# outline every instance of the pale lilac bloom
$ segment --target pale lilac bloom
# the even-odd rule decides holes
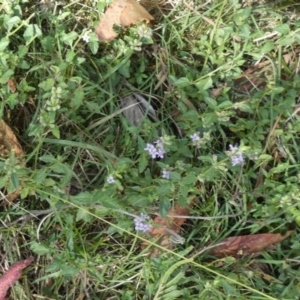
[[[113,176],[111,175],[110,174],[107,178],[107,182],[110,184],[116,183],[115,182],[115,180]]]
[[[146,232],[150,230],[151,229],[151,225],[147,223],[147,219],[148,221],[150,218],[149,216],[141,212],[140,217],[136,217],[134,220],[135,226],[135,230],[140,231]]]
[[[157,150],[155,146],[152,144],[147,143],[146,149],[145,147],[144,150],[148,151],[152,158],[156,158],[157,154]]]
[[[143,149],[147,151],[151,156],[153,159],[158,158],[163,158],[165,153],[162,140],[161,138],[154,142],[155,145],[148,143],[147,144],[146,148]]]
[[[238,146],[234,146],[230,144],[229,147],[231,154],[231,160],[232,166],[240,165],[243,166],[245,161],[244,158],[244,157]]]
[[[165,169],[163,169],[162,174],[162,178],[166,179],[170,179],[170,172]]]
[[[90,38],[89,34],[87,33],[85,33],[85,34],[82,38],[83,41],[87,43],[89,42]]]
[[[196,142],[200,140],[200,136],[198,135],[201,133],[197,132],[195,133],[191,135],[190,134],[190,138],[191,138],[193,142]]]

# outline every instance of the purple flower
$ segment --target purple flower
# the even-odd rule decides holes
[[[110,184],[116,183],[115,182],[115,180],[113,176],[111,175],[110,174],[107,178],[107,182]]]
[[[151,218],[147,215],[141,212],[140,217],[136,217],[134,220],[135,226],[135,230],[140,231],[146,232],[150,230],[151,229],[151,225],[147,223],[147,220]]]
[[[162,174],[162,178],[166,179],[170,179],[170,172],[165,169],[163,169]]]
[[[231,159],[232,166],[240,165],[243,166],[245,162],[244,157],[238,146],[234,146],[230,144],[229,147],[230,151]]]
[[[190,134],[190,138],[191,138],[193,142],[196,142],[200,140],[200,136],[198,135],[201,133],[197,132],[195,133],[191,135]]]
[[[148,143],[147,144],[146,148],[143,149],[147,151],[151,156],[153,159],[158,158],[163,158],[165,153],[162,140],[160,139],[159,139],[153,143],[157,145],[155,145]]]

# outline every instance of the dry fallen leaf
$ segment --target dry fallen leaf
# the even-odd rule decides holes
[[[219,258],[230,256],[239,257],[243,256],[257,253],[263,250],[269,246],[279,243],[291,235],[294,232],[293,231],[287,231],[285,235],[268,233],[264,234],[259,234],[249,235],[243,236],[229,237],[224,240],[209,251],[209,254],[213,255]]]
[[[11,129],[5,122],[4,120],[0,120],[0,155],[3,159],[8,157],[10,152],[14,151],[15,156],[19,157],[23,157],[24,153],[15,135]],[[20,194],[21,188],[19,188],[19,189],[5,196],[5,199],[9,201],[10,202],[14,201],[18,196]]]
[[[15,93],[17,89],[15,84],[15,80],[13,79],[9,79],[8,82],[7,82],[11,92],[14,93]]]
[[[172,215],[177,215],[184,216],[189,214],[189,208],[184,208],[176,204],[173,209],[169,210],[168,214],[169,216],[165,218],[158,216],[153,220],[154,225],[148,232],[154,239],[158,239],[157,244],[167,249],[172,249],[175,243],[181,243],[185,240],[178,235],[182,225],[184,224],[186,219],[177,217],[172,217]],[[150,256],[155,257],[161,253],[159,249],[156,248],[152,250]],[[149,243],[143,243],[143,248],[147,247]],[[175,240],[177,237],[178,241]]]
[[[4,300],[7,292],[10,287],[21,277],[21,273],[23,269],[30,265],[33,261],[33,258],[29,258],[15,263],[10,266],[10,267],[0,279],[0,300]]]
[[[110,41],[116,38],[117,34],[113,29],[114,25],[121,25],[122,27],[126,27],[141,21],[145,21],[149,22],[155,19],[138,3],[134,0],[115,0],[108,8],[96,29],[96,33],[100,41]]]

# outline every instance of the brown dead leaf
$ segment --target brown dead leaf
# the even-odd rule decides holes
[[[155,19],[138,3],[134,0],[115,0],[108,8],[96,29],[96,33],[100,41],[110,41],[117,37],[117,33],[113,30],[114,25],[120,25],[123,27],[127,27],[138,22],[144,21],[149,22]]]
[[[219,258],[230,256],[238,257],[257,253],[272,245],[279,243],[288,237],[293,233],[293,230],[287,231],[285,235],[268,233],[264,234],[259,234],[249,235],[243,236],[229,237],[224,240],[209,251],[209,254],[213,255]]]
[[[22,271],[22,270],[28,266],[33,262],[33,258],[29,258],[15,263],[10,266],[10,267],[0,279],[0,300],[4,300],[7,292],[10,287],[21,277]]]
[[[11,129],[5,122],[4,120],[0,120],[0,156],[3,158],[7,158],[9,155],[11,151],[13,151],[15,155],[15,156],[20,157],[23,157],[24,153],[15,135]],[[21,188],[19,188],[19,189],[5,196],[5,199],[9,201],[10,202],[14,201],[18,196],[20,194]],[[22,164],[23,159],[21,158],[21,159]]]
[[[12,93],[15,93],[17,89],[16,88],[14,79],[9,79],[7,83]]]
[[[173,217],[171,215],[177,215],[184,216],[189,214],[189,208],[184,208],[176,204],[173,209],[169,210],[168,214],[169,216],[165,218],[158,216],[153,220],[154,225],[148,232],[153,238],[158,240],[157,243],[161,246],[167,249],[172,249],[174,246],[174,240],[171,238],[178,234],[181,228],[185,221],[185,218]],[[161,252],[157,249],[153,249],[150,255],[154,257],[158,256]],[[149,243],[143,243],[143,248],[147,247]]]

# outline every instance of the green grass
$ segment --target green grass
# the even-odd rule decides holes
[[[258,4],[254,1],[217,0],[209,1],[150,1],[142,3],[155,18],[150,35],[140,36],[141,24],[120,31],[118,38],[109,43],[99,43],[94,31],[106,7],[105,1],[66,1],[43,4],[15,0],[5,1],[0,7],[0,76],[1,116],[15,132],[25,153],[26,166],[12,155],[0,159],[0,188],[6,193],[22,187],[21,195],[12,203],[1,199],[0,216],[1,267],[3,271],[14,262],[33,256],[35,262],[23,272],[23,276],[10,290],[10,299],[287,299],[298,299],[300,289],[299,256],[300,195],[299,182],[300,167],[299,136],[300,123],[295,110],[300,92],[299,67],[300,17],[299,6],[295,1],[278,1]],[[173,232],[173,238],[185,238],[170,251],[148,235],[134,230],[134,218],[144,212],[153,218],[158,214],[164,216],[176,203],[188,208],[192,199],[196,199],[187,219],[178,236]],[[227,237],[260,233],[283,233],[291,229],[296,230],[288,239],[254,256],[217,258],[208,254],[207,248]],[[134,106],[124,115],[124,100],[126,96],[143,98],[155,111],[158,122],[146,116],[140,126],[131,126],[131,121],[149,108]],[[166,154],[163,159],[152,159],[144,147],[163,136]],[[244,157],[244,165],[232,166],[229,144],[238,146]],[[14,79],[17,90],[14,94],[8,86],[8,79]],[[201,139],[193,144],[190,135],[198,132]],[[161,251],[157,257],[148,257],[154,247]],[[170,171],[170,179],[161,178],[163,169]],[[267,64],[252,75],[246,71]],[[106,181],[111,174],[116,182],[110,184]],[[90,36],[89,43],[82,40],[86,33]],[[287,62],[283,55],[293,54]],[[147,240],[149,246],[141,247]]]

